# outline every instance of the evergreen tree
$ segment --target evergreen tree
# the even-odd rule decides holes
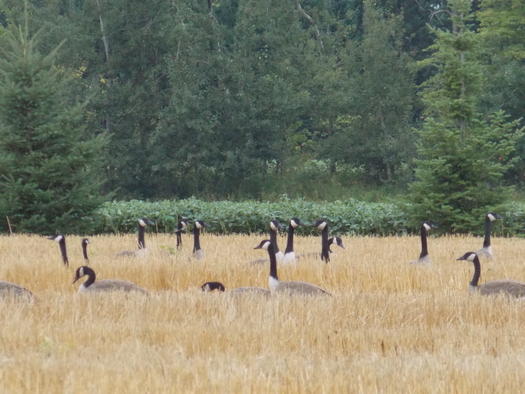
[[[525,125],[525,37],[523,33],[525,26],[525,2],[518,0],[501,1],[497,0],[482,0],[481,9],[476,15],[480,22],[479,32],[482,39],[484,73],[487,77],[487,86],[483,93],[482,106],[487,111],[502,109],[513,119],[521,119],[520,125]],[[514,167],[505,174],[505,178],[515,184],[525,185],[525,140],[522,138],[517,145],[517,149],[513,156],[517,159]]]
[[[424,84],[421,96],[426,106],[425,121],[421,130],[416,173],[417,181],[411,185],[412,217],[415,221],[432,220],[445,232],[459,232],[476,231],[482,218],[488,211],[505,203],[510,196],[511,189],[502,183],[502,174],[513,164],[508,158],[513,151],[516,139],[516,122],[508,122],[503,112],[498,112],[484,120],[476,108],[481,94],[482,80],[478,56],[477,36],[469,27],[470,18],[470,0],[456,0],[451,3],[452,31],[433,30],[438,39],[430,48],[433,52],[432,56],[420,64],[437,68],[437,73]]]
[[[6,32],[0,66],[0,214],[2,218],[2,229],[7,230],[6,216],[13,231],[26,232],[69,232],[90,230],[90,213],[106,199],[99,194],[101,184],[97,178],[97,171],[101,166],[101,152],[107,141],[104,134],[91,139],[84,139],[81,124],[85,103],[72,106],[68,103],[66,92],[73,82],[73,74],[54,65],[59,46],[46,55],[42,55],[36,49],[38,34],[30,38],[27,27],[14,27]]]
[[[413,144],[413,134],[410,127],[410,116],[414,89],[413,80],[414,76],[410,69],[411,63],[409,56],[401,51],[403,28],[400,17],[389,15],[383,15],[380,8],[375,6],[371,0],[364,0],[363,39],[357,50],[357,63],[360,74],[356,80],[357,98],[355,106],[358,119],[350,134],[350,142],[348,152],[348,161],[357,167],[363,166],[371,179],[391,184],[395,179],[394,175],[401,165],[414,157]]]

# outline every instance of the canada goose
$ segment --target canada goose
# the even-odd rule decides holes
[[[57,235],[48,237],[47,239],[55,241],[59,244],[60,249],[64,265],[67,266],[69,265],[68,256],[67,258],[66,244],[65,237],[62,233]]]
[[[196,220],[194,223],[193,234],[194,232],[194,243],[193,252],[194,256],[197,260],[201,260],[204,256],[203,250],[201,249],[200,242],[200,230],[205,227],[207,227],[207,226],[204,222],[200,220]]]
[[[478,286],[481,270],[480,261],[476,253],[472,252],[468,252],[456,260],[471,261],[474,265],[474,274],[468,288],[469,293],[479,293],[482,295],[501,294],[500,293],[516,297],[525,297],[525,283],[520,282],[508,279],[490,281]]]
[[[87,264],[89,261],[89,259],[87,253],[87,245],[91,243],[89,241],[87,238],[83,238],[81,242],[83,253],[84,259]]]
[[[292,218],[289,223],[288,232],[287,245],[284,254],[283,258],[282,263],[291,263],[295,262],[296,258],[293,245],[294,237],[294,232],[297,227],[302,225],[304,226],[300,219],[296,218]]]
[[[328,235],[328,225],[326,221],[327,220],[321,219],[316,222],[313,226],[322,231],[321,238],[322,236],[322,243],[321,260],[326,262],[327,264],[330,260],[329,254]]]
[[[277,262],[271,241],[267,240],[263,240],[255,249],[262,249],[267,250],[269,256],[270,264],[269,287],[271,293],[285,293],[292,294],[315,295],[331,295],[330,293],[315,285],[304,282],[296,281],[279,281],[277,274]]]
[[[491,236],[491,222],[498,219],[502,219],[502,217],[496,213],[490,212],[485,217],[485,234],[483,243],[483,247],[476,252],[478,256],[481,256],[489,258],[493,257],[490,238]]]
[[[276,258],[278,262],[282,262],[284,258],[284,254],[279,250],[277,243],[277,235],[279,231],[283,229],[283,227],[278,220],[270,220],[270,231],[269,229],[270,240],[274,247],[274,251],[276,251]],[[247,262],[252,265],[265,264],[270,261],[266,258],[259,258]]]
[[[176,233],[176,240],[177,238],[176,244],[176,248],[179,249],[182,247],[182,232],[187,230],[187,221],[183,219],[178,221],[178,227]]]
[[[266,289],[259,287],[242,287],[233,289],[228,293],[239,294],[245,294],[252,293],[266,295],[270,295],[270,292]],[[210,292],[216,290],[222,292],[226,291],[224,285],[220,282],[205,282],[201,287],[201,291],[206,292]]]
[[[100,292],[123,291],[127,292],[136,291],[148,295],[149,293],[144,289],[135,285],[131,282],[125,281],[124,280],[108,279],[95,282],[96,276],[94,270],[86,266],[81,266],[76,271],[75,278],[73,282],[74,283],[82,277],[87,275],[88,279],[83,284],[79,286],[78,291],[79,293],[86,292]]]
[[[332,237],[327,240],[328,246],[328,250],[329,254],[335,254],[331,249],[331,245],[336,245],[342,248],[343,249],[345,249],[343,242],[341,238],[336,236],[337,237]],[[318,252],[310,252],[312,253],[307,253],[299,255],[296,257],[297,259],[310,258],[315,258],[313,257],[319,258],[322,254]]]
[[[32,293],[28,290],[16,284],[10,282],[4,281],[0,281],[0,297],[5,299],[10,298],[23,298],[29,300],[27,301],[32,301],[34,298]]]
[[[147,218],[145,217],[138,220],[138,250],[134,251],[124,250],[117,253],[117,256],[123,257],[124,256],[134,257],[143,256],[148,252],[145,245],[145,227],[148,225],[152,225],[156,224]]]
[[[430,257],[428,253],[427,242],[427,237],[429,229],[437,229],[437,226],[428,221],[426,221],[421,224],[421,230],[420,228],[421,236],[421,240],[422,250],[420,256],[418,260],[411,261],[410,264],[416,264],[427,265],[431,263]]]

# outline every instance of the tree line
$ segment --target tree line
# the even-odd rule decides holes
[[[157,0],[2,0],[0,46],[2,52],[0,106],[1,146],[0,210],[7,215],[16,212],[39,229],[58,216],[65,222],[92,209],[107,197],[152,199],[197,196],[205,198],[261,198],[269,188],[283,192],[331,183],[344,184],[356,181],[379,185],[411,186],[411,200],[415,219],[432,214],[445,219],[449,230],[463,231],[467,226],[454,227],[458,218],[500,204],[511,194],[508,185],[524,182],[523,140],[520,132],[525,100],[525,39],[519,32],[523,25],[525,6],[518,0],[453,1],[291,0],[181,0],[177,1]],[[51,213],[38,214],[45,203]]]

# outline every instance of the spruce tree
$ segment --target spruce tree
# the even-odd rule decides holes
[[[9,222],[11,231],[36,233],[51,232],[74,232],[90,230],[91,214],[105,199],[99,192],[101,184],[96,172],[101,166],[100,155],[108,139],[103,135],[89,139],[84,138],[82,124],[85,103],[71,104],[66,93],[74,82],[72,73],[55,65],[55,60],[59,46],[45,56],[37,51],[38,33],[30,38],[27,27],[13,27],[3,38],[0,65],[0,197],[1,231],[7,231]]]
[[[430,47],[432,55],[420,65],[435,67],[437,73],[422,86],[421,98],[426,106],[425,118],[420,133],[416,174],[417,180],[411,185],[410,210],[413,221],[432,220],[438,224],[441,231],[462,233],[479,229],[484,215],[492,209],[501,210],[510,197],[512,188],[503,184],[503,173],[512,166],[512,161],[508,159],[514,148],[517,137],[516,122],[509,122],[502,111],[485,117],[476,110],[483,84],[478,56],[477,35],[468,27],[471,21],[469,0],[455,0],[451,4],[452,31],[433,30],[437,37],[435,44]]]

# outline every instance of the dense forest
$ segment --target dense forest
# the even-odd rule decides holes
[[[525,183],[525,144],[519,132],[525,110],[525,2],[518,0],[439,1],[295,0],[1,0],[2,92],[18,89],[25,79],[16,74],[28,61],[24,53],[36,53],[42,57],[38,70],[50,67],[46,77],[33,79],[30,87],[45,82],[40,92],[30,98],[43,101],[57,127],[75,129],[74,141],[55,140],[55,148],[72,152],[61,165],[71,166],[80,155],[89,160],[82,171],[103,194],[122,199],[151,199],[199,197],[205,199],[265,199],[284,195],[325,199],[344,197],[342,190],[370,186],[412,190],[411,200],[421,216],[432,211],[424,195],[431,178],[440,185],[489,173],[481,182],[494,193],[466,210],[493,205],[500,195],[510,195],[507,186]],[[0,97],[3,150],[16,150],[4,141],[23,121],[12,114],[24,106]],[[8,169],[20,162],[13,158],[2,163],[3,187],[22,187]],[[459,167],[464,159],[477,173]],[[456,151],[451,139],[455,138],[464,149]],[[448,175],[435,170],[447,167]],[[476,165],[485,161],[493,167]],[[460,197],[471,201],[473,195]]]

